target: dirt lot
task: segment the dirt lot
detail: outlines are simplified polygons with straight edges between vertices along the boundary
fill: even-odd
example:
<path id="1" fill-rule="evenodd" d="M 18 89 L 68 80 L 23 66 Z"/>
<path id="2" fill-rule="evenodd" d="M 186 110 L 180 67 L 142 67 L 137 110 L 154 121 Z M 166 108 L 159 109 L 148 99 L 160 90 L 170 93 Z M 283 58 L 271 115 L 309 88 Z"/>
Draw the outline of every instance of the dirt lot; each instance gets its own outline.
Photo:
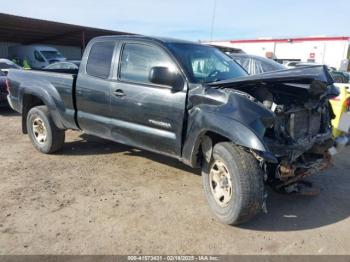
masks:
<path id="1" fill-rule="evenodd" d="M 350 254 L 350 248 L 350 160 L 350 147 L 341 155 L 337 156 L 331 169 L 310 179 L 322 188 L 321 195 L 317 197 L 280 196 L 270 191 L 268 203 L 268 213 L 260 216 L 250 223 L 240 228 L 223 225 L 216 221 L 210 214 L 202 191 L 201 178 L 198 172 L 190 169 L 175 160 L 71 131 L 67 132 L 66 143 L 63 150 L 55 155 L 43 155 L 34 150 L 27 136 L 20 133 L 20 116 L 6 109 L 0 109 L 0 254 L 206 254 Z"/>

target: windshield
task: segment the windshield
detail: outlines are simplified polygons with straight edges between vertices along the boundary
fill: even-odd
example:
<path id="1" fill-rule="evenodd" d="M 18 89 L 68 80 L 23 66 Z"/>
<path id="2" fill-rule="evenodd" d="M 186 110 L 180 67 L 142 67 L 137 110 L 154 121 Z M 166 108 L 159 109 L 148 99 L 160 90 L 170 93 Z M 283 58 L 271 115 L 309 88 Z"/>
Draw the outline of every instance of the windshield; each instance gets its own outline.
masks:
<path id="1" fill-rule="evenodd" d="M 191 82 L 196 83 L 206 83 L 246 76 L 247 74 L 240 66 L 224 53 L 213 47 L 194 44 L 180 43 L 168 43 L 167 46 L 184 68 Z"/>
<path id="2" fill-rule="evenodd" d="M 64 57 L 57 51 L 40 51 L 43 56 L 48 60 L 62 59 Z"/>

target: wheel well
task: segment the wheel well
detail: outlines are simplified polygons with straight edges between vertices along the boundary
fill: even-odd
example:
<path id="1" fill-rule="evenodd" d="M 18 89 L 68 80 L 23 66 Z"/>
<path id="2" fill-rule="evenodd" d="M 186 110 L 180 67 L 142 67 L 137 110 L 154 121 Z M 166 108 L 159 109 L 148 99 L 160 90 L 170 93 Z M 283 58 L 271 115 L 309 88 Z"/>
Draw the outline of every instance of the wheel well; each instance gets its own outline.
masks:
<path id="1" fill-rule="evenodd" d="M 209 137 L 212 141 L 212 144 L 213 146 L 219 142 L 223 142 L 230 141 L 230 139 L 226 137 L 214 132 L 209 131 L 204 134 L 204 135 Z"/>
<path id="2" fill-rule="evenodd" d="M 43 101 L 38 97 L 30 94 L 26 94 L 23 96 L 22 109 L 22 132 L 25 134 L 27 134 L 27 125 L 26 123 L 27 115 L 30 109 L 37 106 L 41 105 L 45 105 Z"/>
<path id="3" fill-rule="evenodd" d="M 195 166 L 200 167 L 203 159 L 203 157 L 208 158 L 211 156 L 214 145 L 220 142 L 224 142 L 231 141 L 230 139 L 217 133 L 210 131 L 208 131 L 202 135 L 200 139 L 199 145 L 196 153 L 197 157 Z"/>

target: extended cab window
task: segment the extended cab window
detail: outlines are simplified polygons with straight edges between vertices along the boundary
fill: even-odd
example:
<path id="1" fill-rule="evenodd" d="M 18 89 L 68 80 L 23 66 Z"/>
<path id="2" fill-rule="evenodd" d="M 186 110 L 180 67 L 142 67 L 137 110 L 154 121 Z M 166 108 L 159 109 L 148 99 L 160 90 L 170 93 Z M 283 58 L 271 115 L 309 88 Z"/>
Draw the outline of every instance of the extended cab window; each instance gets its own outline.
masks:
<path id="1" fill-rule="evenodd" d="M 150 83 L 148 79 L 149 74 L 152 67 L 158 66 L 162 66 L 175 69 L 174 65 L 166 53 L 162 49 L 148 45 L 142 44 L 129 43 L 131 44 L 125 44 L 122 55 L 121 59 L 120 70 L 120 79 L 133 82 L 137 82 Z"/>
<path id="2" fill-rule="evenodd" d="M 111 41 L 107 41 L 109 42 L 98 42 L 94 44 L 91 48 L 88 59 L 87 63 L 86 70 L 89 75 L 101 78 L 108 78 L 110 71 L 112 58 L 114 49 L 115 43 Z"/>

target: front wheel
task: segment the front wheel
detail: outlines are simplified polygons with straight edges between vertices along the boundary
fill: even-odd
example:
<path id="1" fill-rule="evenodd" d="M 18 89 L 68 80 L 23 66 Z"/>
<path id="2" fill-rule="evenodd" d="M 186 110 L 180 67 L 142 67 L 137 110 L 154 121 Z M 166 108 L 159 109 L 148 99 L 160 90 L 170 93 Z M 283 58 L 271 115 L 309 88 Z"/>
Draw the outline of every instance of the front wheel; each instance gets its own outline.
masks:
<path id="1" fill-rule="evenodd" d="M 37 150 L 43 153 L 49 154 L 58 151 L 63 146 L 65 138 L 65 134 L 64 130 L 58 129 L 54 123 L 46 106 L 38 106 L 33 108 L 28 112 L 27 119 L 27 124 L 28 134 L 33 145 Z"/>
<path id="2" fill-rule="evenodd" d="M 263 173 L 256 160 L 251 154 L 229 142 L 224 142 L 214 145 L 212 157 L 209 164 L 205 159 L 202 168 L 202 176 L 205 193 L 210 209 L 219 220 L 225 224 L 236 225 L 243 223 L 249 220 L 260 212 L 262 208 L 264 199 L 264 192 Z"/>

